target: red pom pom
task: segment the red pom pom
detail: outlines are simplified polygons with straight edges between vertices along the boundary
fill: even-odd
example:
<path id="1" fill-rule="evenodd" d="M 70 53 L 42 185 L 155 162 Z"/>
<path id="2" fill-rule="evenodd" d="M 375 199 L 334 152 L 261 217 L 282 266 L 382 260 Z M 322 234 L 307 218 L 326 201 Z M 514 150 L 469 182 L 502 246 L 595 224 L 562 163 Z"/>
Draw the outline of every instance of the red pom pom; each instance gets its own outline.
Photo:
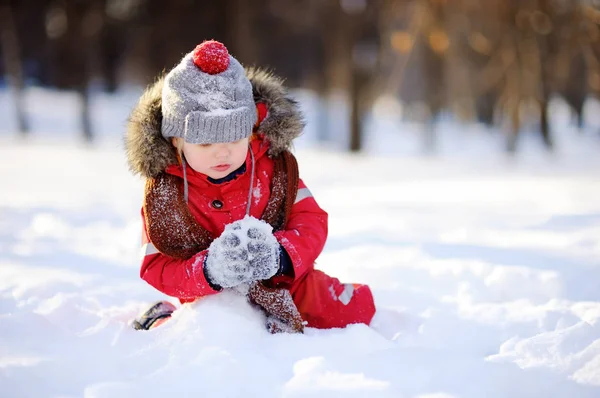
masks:
<path id="1" fill-rule="evenodd" d="M 229 59 L 229 54 L 227 48 L 220 42 L 213 40 L 209 40 L 197 45 L 193 52 L 193 56 L 194 64 L 200 68 L 204 72 L 212 75 L 220 73 L 224 71 L 228 68 L 230 60 Z"/>

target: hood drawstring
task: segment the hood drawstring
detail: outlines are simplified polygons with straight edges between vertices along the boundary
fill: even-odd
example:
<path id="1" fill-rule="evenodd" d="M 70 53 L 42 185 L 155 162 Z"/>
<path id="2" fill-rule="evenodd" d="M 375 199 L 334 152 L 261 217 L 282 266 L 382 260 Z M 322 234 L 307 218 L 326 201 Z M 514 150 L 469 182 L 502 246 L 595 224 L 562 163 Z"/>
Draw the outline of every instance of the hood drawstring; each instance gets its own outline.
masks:
<path id="1" fill-rule="evenodd" d="M 246 215 L 250 215 L 250 211 L 252 198 L 253 188 L 253 182 L 255 175 L 255 158 L 251 147 L 249 144 L 249 150 L 251 157 L 251 167 L 250 186 L 248 196 L 247 206 L 246 211 Z M 185 157 L 181 152 L 181 158 L 183 171 L 184 189 L 184 199 L 187 204 L 188 202 L 188 185 L 186 168 L 187 168 Z"/>
<path id="2" fill-rule="evenodd" d="M 184 199 L 187 204 L 188 202 L 188 185 L 186 169 L 187 168 L 184 154 L 182 151 L 181 156 L 182 166 L 183 170 L 184 188 Z"/>
<path id="3" fill-rule="evenodd" d="M 248 216 L 250 215 L 250 211 L 252 199 L 253 187 L 253 182 L 255 174 L 255 160 L 253 152 L 251 147 L 249 144 L 249 151 L 251 156 L 251 160 L 252 164 L 251 167 L 250 186 L 246 211 L 246 215 Z"/>

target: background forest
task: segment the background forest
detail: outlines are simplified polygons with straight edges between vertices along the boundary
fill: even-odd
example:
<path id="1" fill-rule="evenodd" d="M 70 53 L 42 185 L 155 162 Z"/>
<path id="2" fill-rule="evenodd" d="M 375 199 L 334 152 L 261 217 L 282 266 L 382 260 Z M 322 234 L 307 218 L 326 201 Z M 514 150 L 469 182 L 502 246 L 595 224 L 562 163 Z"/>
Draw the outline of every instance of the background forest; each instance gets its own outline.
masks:
<path id="1" fill-rule="evenodd" d="M 363 147 L 365 116 L 380 98 L 392 98 L 402 103 L 402 118 L 424 123 L 422 138 L 425 150 L 434 150 L 436 146 L 436 121 L 444 114 L 465 122 L 479 122 L 494 126 L 505 136 L 504 145 L 510 151 L 517 150 L 519 133 L 526 124 L 539 133 L 540 141 L 550 150 L 554 144 L 548 104 L 554 98 L 565 100 L 580 127 L 585 125 L 584 106 L 586 100 L 600 96 L 600 0 L 226 0 L 220 1 L 158 0 L 2 0 L 0 7 L 0 83 L 12 87 L 14 109 L 21 133 L 26 134 L 29 129 L 28 116 L 23 103 L 22 89 L 30 84 L 76 91 L 80 99 L 80 126 L 85 138 L 91 140 L 95 132 L 90 117 L 89 96 L 100 90 L 114 92 L 124 85 L 146 85 L 161 71 L 170 69 L 187 52 L 204 39 L 223 41 L 243 65 L 265 67 L 284 77 L 290 87 L 309 89 L 325 101 L 340 95 L 348 109 L 346 130 L 330 129 L 325 121 L 319 128 L 319 137 L 326 141 L 331 134 L 348 134 L 348 149 L 356 151 Z M 321 120 L 333 117 L 324 108 Z"/>

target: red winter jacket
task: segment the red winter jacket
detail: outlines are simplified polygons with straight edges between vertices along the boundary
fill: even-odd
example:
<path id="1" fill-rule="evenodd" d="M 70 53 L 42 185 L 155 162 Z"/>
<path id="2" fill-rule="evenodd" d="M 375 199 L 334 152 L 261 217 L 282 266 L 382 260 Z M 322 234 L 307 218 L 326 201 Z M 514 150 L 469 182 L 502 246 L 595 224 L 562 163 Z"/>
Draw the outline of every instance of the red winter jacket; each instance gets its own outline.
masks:
<path id="1" fill-rule="evenodd" d="M 293 275 L 283 279 L 293 292 L 308 271 L 313 269 L 315 260 L 323 249 L 327 236 L 328 214 L 320 208 L 304 183 L 300 180 L 296 199 L 284 230 L 275 232 L 275 236 L 290 258 L 293 265 Z M 249 153 L 246 162 L 246 171 L 230 181 L 219 184 L 211 183 L 206 175 L 196 172 L 188 166 L 186 170 L 189 187 L 189 207 L 196 220 L 215 237 L 220 236 L 226 225 L 244 217 L 246 211 L 250 182 L 251 158 Z M 197 298 L 216 293 L 206 280 L 203 270 L 203 265 L 207 249 L 186 260 L 175 259 L 157 251 L 149 240 L 144 223 L 143 236 L 143 256 L 140 275 L 146 282 L 167 295 L 179 298 L 183 302 L 192 301 Z M 269 200 L 274 163 L 266 154 L 270 144 L 260 137 L 251 142 L 251 148 L 255 157 L 255 169 L 250 216 L 260 219 Z M 166 172 L 183 178 L 182 166 L 168 166 Z"/>

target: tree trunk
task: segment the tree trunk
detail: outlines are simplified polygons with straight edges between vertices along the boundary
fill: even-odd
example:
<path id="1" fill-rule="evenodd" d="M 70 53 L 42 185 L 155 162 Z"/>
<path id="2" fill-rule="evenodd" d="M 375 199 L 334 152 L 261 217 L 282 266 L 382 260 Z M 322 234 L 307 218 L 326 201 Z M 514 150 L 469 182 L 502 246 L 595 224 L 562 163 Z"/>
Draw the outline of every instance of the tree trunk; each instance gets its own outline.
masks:
<path id="1" fill-rule="evenodd" d="M 362 117 L 361 96 L 361 92 L 362 80 L 360 71 L 356 70 L 358 68 L 353 68 L 353 71 L 351 80 L 349 93 L 351 106 L 350 111 L 350 144 L 349 148 L 351 152 L 359 152 L 362 148 L 362 125 L 361 121 Z"/>
<path id="2" fill-rule="evenodd" d="M 244 0 L 229 0 L 224 2 L 226 19 L 226 41 L 231 49 L 231 53 L 244 65 L 252 65 L 257 63 L 258 49 L 254 40 L 253 27 L 253 19 L 255 8 L 251 3 Z"/>
<path id="3" fill-rule="evenodd" d="M 14 106 L 19 131 L 22 135 L 26 135 L 29 131 L 29 125 L 26 117 L 23 92 L 24 84 L 19 38 L 14 19 L 14 15 L 11 7 L 7 1 L 5 5 L 0 5 L 0 31 L 2 51 L 4 55 L 5 68 L 9 76 L 10 85 L 13 92 Z"/>
<path id="4" fill-rule="evenodd" d="M 519 118 L 520 98 L 516 97 L 512 98 L 509 104 L 510 128 L 508 135 L 507 142 L 507 151 L 512 154 L 516 153 L 517 149 L 517 144 L 520 127 L 520 116 Z"/>
<path id="5" fill-rule="evenodd" d="M 548 150 L 553 150 L 553 142 L 550 131 L 550 127 L 548 117 L 548 102 L 549 102 L 546 98 L 540 102 L 540 128 L 542 137 L 544 144 Z"/>
<path id="6" fill-rule="evenodd" d="M 90 107 L 89 94 L 87 89 L 87 85 L 85 82 L 82 86 L 77 89 L 77 93 L 79 98 L 80 110 L 80 120 L 82 129 L 83 137 L 85 142 L 89 143 L 94 139 L 93 134 L 91 126 Z"/>
<path id="7" fill-rule="evenodd" d="M 74 90 L 78 97 L 80 126 L 84 141 L 88 143 L 92 141 L 93 137 L 90 114 L 90 104 L 88 90 L 88 83 L 90 76 L 90 56 L 91 52 L 98 53 L 96 45 L 97 34 L 101 26 L 94 16 L 93 3 L 82 3 L 69 1 L 64 3 L 64 10 L 67 20 L 67 31 L 56 40 L 60 57 L 58 59 L 58 68 L 64 88 Z"/>
<path id="8" fill-rule="evenodd" d="M 357 151 L 361 149 L 361 119 L 360 104 L 361 78 L 353 59 L 353 53 L 359 33 L 358 16 L 349 14 L 344 11 L 337 0 L 328 0 L 326 11 L 323 15 L 323 35 L 325 42 L 324 48 L 325 78 L 326 85 L 324 101 L 327 109 L 327 124 L 331 124 L 332 120 L 330 108 L 335 96 L 340 92 L 344 97 L 344 103 L 347 107 L 349 120 L 347 125 L 349 129 L 346 133 L 349 140 L 349 151 Z M 320 131 L 320 139 L 327 139 L 332 128 L 330 126 Z"/>
<path id="9" fill-rule="evenodd" d="M 576 114 L 577 125 L 580 133 L 584 132 L 585 122 L 583 107 L 582 105 L 581 107 L 579 107 L 575 110 Z"/>

